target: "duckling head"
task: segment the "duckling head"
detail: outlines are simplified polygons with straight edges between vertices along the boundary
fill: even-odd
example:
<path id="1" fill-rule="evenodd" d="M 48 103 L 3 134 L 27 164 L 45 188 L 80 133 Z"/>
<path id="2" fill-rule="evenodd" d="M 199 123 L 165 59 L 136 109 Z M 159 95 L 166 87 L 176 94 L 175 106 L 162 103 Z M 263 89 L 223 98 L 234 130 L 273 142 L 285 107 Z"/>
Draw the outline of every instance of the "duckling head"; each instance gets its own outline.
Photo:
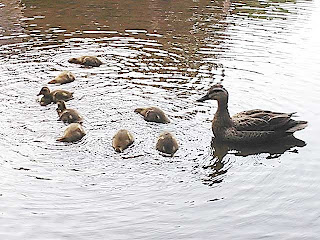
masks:
<path id="1" fill-rule="evenodd" d="M 227 102 L 228 100 L 228 93 L 226 89 L 220 84 L 215 84 L 209 89 L 206 95 L 196 101 L 201 102 L 203 102 L 207 100 L 212 100 L 223 101 Z"/>
<path id="2" fill-rule="evenodd" d="M 129 146 L 134 142 L 134 138 L 129 131 L 128 131 L 124 129 L 120 129 L 114 136 L 112 140 L 112 145 L 115 150 L 115 151 L 120 153 L 122 152 Z"/>
<path id="3" fill-rule="evenodd" d="M 144 108 L 137 108 L 133 111 L 136 113 L 140 113 L 138 114 L 144 115 L 146 111 L 146 109 Z"/>
<path id="4" fill-rule="evenodd" d="M 78 58 L 71 58 L 67 61 L 70 63 L 78 63 L 76 64 L 80 63 L 80 62 Z"/>
<path id="5" fill-rule="evenodd" d="M 119 153 L 122 153 L 124 149 L 120 146 L 114 146 L 115 151 Z"/>
<path id="6" fill-rule="evenodd" d="M 66 108 L 65 102 L 62 100 L 61 100 L 57 102 L 57 109 L 55 109 L 59 112 L 61 112 L 65 110 Z"/>
<path id="7" fill-rule="evenodd" d="M 50 89 L 47 87 L 42 87 L 42 88 L 38 94 L 37 95 L 37 96 L 42 95 L 46 96 L 50 94 Z"/>

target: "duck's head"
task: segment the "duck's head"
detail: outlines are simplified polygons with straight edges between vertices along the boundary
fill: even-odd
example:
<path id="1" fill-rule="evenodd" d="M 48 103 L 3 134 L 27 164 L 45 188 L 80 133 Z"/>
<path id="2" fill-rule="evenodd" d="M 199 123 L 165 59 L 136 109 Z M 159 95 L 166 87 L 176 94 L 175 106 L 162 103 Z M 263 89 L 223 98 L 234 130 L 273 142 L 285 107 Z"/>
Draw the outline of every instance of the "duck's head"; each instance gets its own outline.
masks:
<path id="1" fill-rule="evenodd" d="M 138 113 L 142 114 L 142 112 L 146 109 L 142 108 L 137 108 L 133 111 L 136 113 Z"/>
<path id="2" fill-rule="evenodd" d="M 119 153 L 122 153 L 123 151 L 123 147 L 121 146 L 114 146 L 115 151 Z"/>
<path id="3" fill-rule="evenodd" d="M 196 101 L 201 102 L 203 102 L 207 100 L 215 100 L 219 101 L 222 100 L 227 101 L 228 99 L 228 94 L 227 90 L 222 86 L 224 85 L 219 84 L 215 84 L 209 89 L 206 95 Z"/>
<path id="4" fill-rule="evenodd" d="M 79 63 L 79 59 L 77 58 L 71 58 L 67 61 L 70 63 Z"/>
<path id="5" fill-rule="evenodd" d="M 46 96 L 50 94 L 50 91 L 48 87 L 42 87 L 42 88 L 38 94 L 37 95 L 37 96 L 42 95 Z"/>
<path id="6" fill-rule="evenodd" d="M 61 112 L 65 110 L 66 108 L 65 102 L 61 100 L 57 102 L 57 109 L 55 109 L 59 112 Z"/>
<path id="7" fill-rule="evenodd" d="M 174 136 L 170 135 L 172 134 L 166 131 L 165 131 L 161 133 L 158 139 L 172 138 Z"/>

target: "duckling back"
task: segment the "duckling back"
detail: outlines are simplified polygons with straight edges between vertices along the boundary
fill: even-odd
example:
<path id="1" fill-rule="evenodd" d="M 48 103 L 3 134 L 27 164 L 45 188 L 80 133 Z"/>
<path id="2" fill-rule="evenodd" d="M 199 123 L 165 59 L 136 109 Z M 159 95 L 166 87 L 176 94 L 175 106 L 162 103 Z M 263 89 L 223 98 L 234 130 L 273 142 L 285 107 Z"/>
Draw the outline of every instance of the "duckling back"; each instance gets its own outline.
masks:
<path id="1" fill-rule="evenodd" d="M 71 100 L 73 97 L 73 92 L 71 92 L 64 90 L 55 90 L 51 92 L 52 96 L 52 100 L 54 103 L 58 103 L 57 102 L 62 100 L 65 101 Z"/>
<path id="2" fill-rule="evenodd" d="M 165 123 L 169 123 L 170 121 L 169 119 L 164 112 L 160 109 L 156 107 L 149 107 L 145 108 L 137 108 L 133 111 L 140 114 L 145 118 L 143 119 L 150 122 Z"/>
<path id="3" fill-rule="evenodd" d="M 58 111 L 59 117 L 60 115 L 60 120 L 66 123 L 78 123 L 82 124 L 83 123 L 83 119 L 77 111 L 73 109 L 67 109 L 59 113 Z"/>
<path id="4" fill-rule="evenodd" d="M 57 139 L 57 141 L 66 142 L 74 142 L 79 140 L 83 138 L 82 137 L 86 135 L 86 134 L 82 126 L 78 123 L 71 123 L 65 130 L 63 135 L 62 137 Z"/>
<path id="5" fill-rule="evenodd" d="M 156 149 L 161 152 L 172 155 L 177 151 L 179 147 L 177 141 L 173 135 L 171 133 L 167 132 L 163 132 L 158 138 L 156 145 Z"/>
<path id="6" fill-rule="evenodd" d="M 91 56 L 80 56 L 82 57 L 75 58 L 71 58 L 67 61 L 70 63 L 74 63 L 86 66 L 97 67 L 98 67 L 103 64 L 102 63 L 97 57 Z"/>
<path id="7" fill-rule="evenodd" d="M 61 73 L 56 77 L 52 80 L 47 83 L 50 84 L 56 84 L 54 83 L 63 84 L 73 82 L 75 80 L 75 76 L 69 71 L 64 71 Z"/>
<path id="8" fill-rule="evenodd" d="M 134 142 L 134 138 L 130 132 L 124 129 L 121 129 L 115 134 L 112 141 L 112 145 L 116 152 L 121 152 L 128 147 Z"/>

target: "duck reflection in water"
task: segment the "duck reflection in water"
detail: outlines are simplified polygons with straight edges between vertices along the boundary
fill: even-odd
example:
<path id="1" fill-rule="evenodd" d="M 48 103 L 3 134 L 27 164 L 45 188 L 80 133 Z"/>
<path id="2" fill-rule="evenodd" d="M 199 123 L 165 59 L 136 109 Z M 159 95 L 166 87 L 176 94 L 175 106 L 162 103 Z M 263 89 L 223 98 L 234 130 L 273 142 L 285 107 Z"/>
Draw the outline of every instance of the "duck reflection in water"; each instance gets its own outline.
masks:
<path id="1" fill-rule="evenodd" d="M 201 102 L 208 100 L 216 100 L 218 103 L 218 108 L 212 121 L 212 130 L 215 138 L 212 142 L 214 164 L 210 166 L 214 171 L 211 177 L 216 181 L 216 177 L 227 172 L 220 169 L 225 169 L 222 159 L 231 150 L 235 150 L 234 155 L 241 156 L 245 156 L 263 153 L 269 153 L 269 158 L 274 158 L 278 157 L 286 151 L 294 147 L 302 147 L 306 145 L 303 141 L 298 139 L 293 136 L 294 132 L 304 129 L 307 125 L 307 121 L 293 120 L 294 113 L 289 113 L 275 112 L 267 110 L 255 109 L 247 111 L 243 111 L 231 117 L 228 110 L 228 102 L 229 96 L 228 92 L 221 83 L 213 85 L 204 96 L 196 101 Z"/>
<path id="2" fill-rule="evenodd" d="M 298 149 L 295 147 L 303 147 L 307 145 L 304 141 L 297 138 L 292 135 L 289 136 L 284 138 L 281 141 L 277 142 L 266 143 L 253 145 L 242 143 L 233 143 L 221 141 L 213 137 L 211 141 L 211 150 L 212 152 L 210 164 L 202 167 L 205 169 L 210 169 L 210 173 L 208 174 L 208 178 L 205 179 L 205 183 L 211 186 L 215 184 L 219 183 L 223 181 L 223 175 L 226 174 L 230 166 L 228 168 L 226 165 L 227 161 L 223 160 L 228 154 L 236 156 L 240 156 L 244 157 L 252 155 L 257 155 L 263 153 L 268 154 L 266 159 L 271 159 L 278 158 L 287 151 L 294 153 L 298 153 Z"/>

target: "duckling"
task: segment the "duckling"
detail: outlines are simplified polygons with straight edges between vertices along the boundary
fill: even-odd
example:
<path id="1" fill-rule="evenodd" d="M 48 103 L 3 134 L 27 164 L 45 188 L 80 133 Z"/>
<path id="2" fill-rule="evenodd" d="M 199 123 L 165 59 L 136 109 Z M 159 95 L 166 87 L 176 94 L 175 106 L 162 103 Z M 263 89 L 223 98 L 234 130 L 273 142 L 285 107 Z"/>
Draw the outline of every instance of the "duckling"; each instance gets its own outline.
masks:
<path id="1" fill-rule="evenodd" d="M 55 90 L 51 92 L 49 88 L 47 87 L 42 87 L 42 88 L 37 96 L 41 95 L 45 95 L 41 98 L 40 103 L 43 106 L 45 106 L 51 103 L 52 102 L 56 103 L 57 101 L 62 100 L 66 101 L 72 99 L 73 97 L 73 92 L 71 92 L 64 90 Z"/>
<path id="2" fill-rule="evenodd" d="M 164 112 L 160 109 L 156 107 L 149 107 L 145 108 L 137 108 L 133 111 L 140 114 L 143 116 L 144 116 L 144 120 L 151 122 L 164 123 L 170 123 L 170 121 Z"/>
<path id="3" fill-rule="evenodd" d="M 73 63 L 82 65 L 86 66 L 99 67 L 102 63 L 97 57 L 93 56 L 80 56 L 82 57 L 75 58 L 71 58 L 67 61 L 70 63 Z"/>
<path id="4" fill-rule="evenodd" d="M 71 123 L 65 130 L 63 135 L 62 137 L 57 139 L 57 141 L 66 142 L 74 142 L 79 140 L 83 138 L 82 137 L 86 135 L 86 134 L 82 126 L 78 123 Z"/>
<path id="5" fill-rule="evenodd" d="M 162 132 L 158 138 L 156 145 L 156 149 L 161 152 L 172 155 L 177 151 L 179 147 L 177 141 L 173 135 L 171 133 L 167 132 Z"/>
<path id="6" fill-rule="evenodd" d="M 238 143 L 248 142 L 252 143 L 271 142 L 287 136 L 291 135 L 296 131 L 304 129 L 307 125 L 307 121 L 297 121 L 292 119 L 293 113 L 288 113 L 274 112 L 265 110 L 257 109 L 241 112 L 235 115 L 231 119 L 228 109 L 228 98 L 229 96 L 227 90 L 220 84 L 216 84 L 211 87 L 206 95 L 196 101 L 201 102 L 212 99 L 218 101 L 218 108 L 214 116 L 212 123 L 212 130 L 214 135 L 217 140 Z"/>
<path id="7" fill-rule="evenodd" d="M 112 145 L 116 152 L 123 152 L 123 150 L 130 146 L 134 142 L 134 138 L 130 132 L 124 129 L 121 129 L 115 134 L 112 141 Z"/>
<path id="8" fill-rule="evenodd" d="M 81 124 L 83 121 L 83 119 L 76 110 L 72 109 L 67 109 L 64 101 L 62 100 L 58 101 L 57 104 L 58 105 L 57 109 L 56 109 L 59 116 L 59 120 L 61 120 L 66 123 L 74 123 L 76 122 Z"/>
<path id="9" fill-rule="evenodd" d="M 50 84 L 56 84 L 54 83 L 63 84 L 73 82 L 75 80 L 75 76 L 69 71 L 64 71 L 61 73 L 56 77 L 52 80 L 47 83 Z"/>

